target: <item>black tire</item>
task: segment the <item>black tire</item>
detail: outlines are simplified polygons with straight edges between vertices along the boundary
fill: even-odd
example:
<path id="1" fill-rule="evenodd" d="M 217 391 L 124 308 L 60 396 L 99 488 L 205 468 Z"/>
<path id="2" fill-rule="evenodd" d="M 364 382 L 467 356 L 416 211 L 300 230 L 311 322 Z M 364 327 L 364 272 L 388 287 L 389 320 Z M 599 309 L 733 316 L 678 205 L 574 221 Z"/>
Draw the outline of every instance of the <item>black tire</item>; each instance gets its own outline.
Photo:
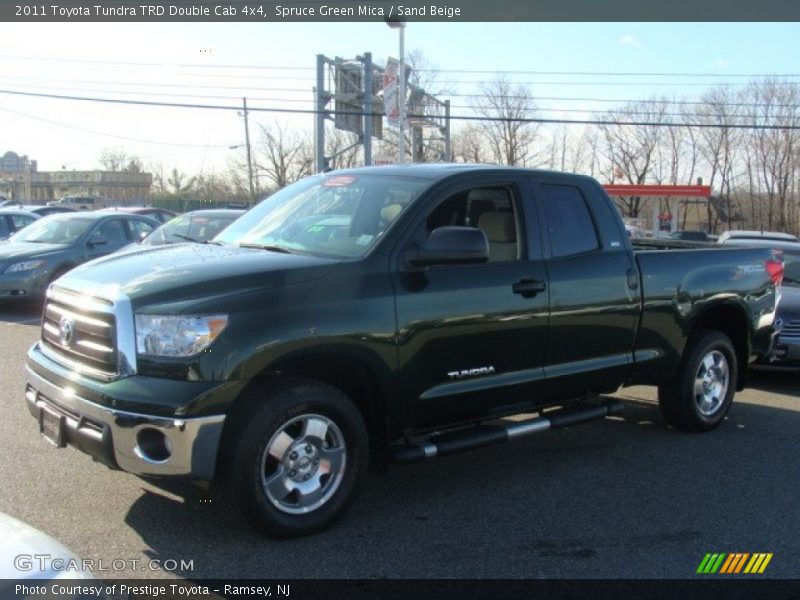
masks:
<path id="1" fill-rule="evenodd" d="M 285 538 L 307 535 L 326 528 L 340 516 L 354 499 L 368 464 L 369 443 L 365 423 L 354 403 L 341 391 L 324 383 L 293 377 L 281 377 L 268 382 L 254 382 L 245 390 L 223 438 L 222 483 L 225 495 L 233 500 L 253 525 L 272 537 Z"/>
<path id="2" fill-rule="evenodd" d="M 738 364 L 735 350 L 729 338 L 721 332 L 710 330 L 702 330 L 695 333 L 688 342 L 683 359 L 673 381 L 659 386 L 658 395 L 661 414 L 667 423 L 677 429 L 690 432 L 702 432 L 714 429 L 721 423 L 730 408 L 737 385 Z"/>

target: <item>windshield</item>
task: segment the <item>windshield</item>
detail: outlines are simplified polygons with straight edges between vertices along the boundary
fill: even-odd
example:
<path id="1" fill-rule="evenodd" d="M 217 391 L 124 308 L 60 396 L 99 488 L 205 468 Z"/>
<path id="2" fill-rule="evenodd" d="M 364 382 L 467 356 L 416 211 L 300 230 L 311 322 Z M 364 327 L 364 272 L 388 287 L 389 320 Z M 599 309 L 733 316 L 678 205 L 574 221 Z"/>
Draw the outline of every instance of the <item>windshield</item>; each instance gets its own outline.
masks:
<path id="1" fill-rule="evenodd" d="M 219 216 L 201 215 L 188 213 L 179 216 L 169 221 L 157 229 L 143 240 L 142 244 L 154 246 L 187 241 L 193 241 L 202 242 L 212 239 L 240 215 L 225 215 Z"/>
<path id="2" fill-rule="evenodd" d="M 430 182 L 424 179 L 379 175 L 340 175 L 331 173 L 324 175 L 309 177 L 268 197 L 219 235 L 216 240 L 225 243 L 333 257 L 361 257 L 370 250 L 388 228 Z"/>
<path id="3" fill-rule="evenodd" d="M 76 218 L 71 215 L 58 214 L 43 218 L 20 230 L 13 238 L 13 242 L 24 242 L 68 245 L 74 242 L 84 234 L 95 221 L 94 219 L 84 218 Z"/>

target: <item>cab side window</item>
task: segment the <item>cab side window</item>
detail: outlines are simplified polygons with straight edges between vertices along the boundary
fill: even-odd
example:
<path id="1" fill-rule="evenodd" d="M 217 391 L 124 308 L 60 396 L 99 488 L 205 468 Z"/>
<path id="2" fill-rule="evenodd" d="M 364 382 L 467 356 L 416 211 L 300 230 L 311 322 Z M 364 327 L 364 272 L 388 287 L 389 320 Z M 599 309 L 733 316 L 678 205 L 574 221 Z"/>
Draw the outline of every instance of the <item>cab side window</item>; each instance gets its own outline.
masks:
<path id="1" fill-rule="evenodd" d="M 439 227 L 448 226 L 464 226 L 480 228 L 484 233 L 489 243 L 489 262 L 517 261 L 521 256 L 519 240 L 520 225 L 516 199 L 510 188 L 499 186 L 474 188 L 455 193 L 442 201 L 429 215 L 426 221 L 426 226 L 428 233 Z"/>
<path id="2" fill-rule="evenodd" d="M 14 229 L 18 230 L 32 223 L 35 219 L 26 215 L 10 215 L 11 221 L 12 219 Z"/>
<path id="3" fill-rule="evenodd" d="M 565 185 L 542 184 L 541 188 L 544 210 L 549 234 L 552 257 L 562 257 L 575 255 L 599 249 L 599 242 L 592 218 L 583 196 L 577 187 Z"/>
<path id="4" fill-rule="evenodd" d="M 155 229 L 154 225 L 146 221 L 137 219 L 131 219 L 126 222 L 131 233 L 130 239 L 137 240 L 141 239 L 145 235 L 147 235 Z"/>
<path id="5" fill-rule="evenodd" d="M 108 240 L 110 243 L 114 243 L 127 241 L 127 237 L 121 220 L 117 219 L 114 219 L 103 222 L 98 228 L 96 233 Z"/>

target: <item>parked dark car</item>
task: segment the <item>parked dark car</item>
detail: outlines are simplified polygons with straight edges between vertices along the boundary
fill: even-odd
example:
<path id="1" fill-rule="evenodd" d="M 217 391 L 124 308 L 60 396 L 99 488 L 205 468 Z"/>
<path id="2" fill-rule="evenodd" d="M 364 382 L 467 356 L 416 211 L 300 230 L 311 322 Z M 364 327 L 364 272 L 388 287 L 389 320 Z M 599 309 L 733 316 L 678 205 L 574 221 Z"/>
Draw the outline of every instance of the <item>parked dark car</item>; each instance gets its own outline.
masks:
<path id="1" fill-rule="evenodd" d="M 51 206 L 47 205 L 43 206 L 33 205 L 23 205 L 19 209 L 36 214 L 42 217 L 51 215 L 52 214 L 56 214 L 76 211 L 76 209 L 65 206 Z"/>
<path id="2" fill-rule="evenodd" d="M 89 212 L 72 212 L 43 217 L 16 233 L 13 238 L 0 243 L 0 301 L 43 297 L 48 284 L 79 264 L 115 251 L 155 229 L 159 223 L 149 218 L 136 215 Z"/>
<path id="3" fill-rule="evenodd" d="M 91 211 L 103 208 L 107 206 L 107 200 L 105 199 L 91 196 L 65 196 L 58 200 L 51 201 L 46 204 L 49 206 L 65 206 L 80 211 Z"/>
<path id="4" fill-rule="evenodd" d="M 782 251 L 784 270 L 775 324 L 778 334 L 772 351 L 766 359 L 759 362 L 764 364 L 796 367 L 800 366 L 800 249 L 786 250 Z"/>
<path id="5" fill-rule="evenodd" d="M 110 207 L 101 210 L 105 212 L 114 212 L 140 215 L 149 217 L 154 219 L 160 223 L 164 223 L 174 218 L 179 213 L 165 209 L 153 207 L 138 206 L 134 207 Z"/>
<path id="6" fill-rule="evenodd" d="M 19 230 L 39 219 L 41 216 L 31 212 L 25 211 L 15 208 L 4 208 L 0 210 L 0 240 L 4 240 Z"/>
<path id="7" fill-rule="evenodd" d="M 706 232 L 699 230 L 678 230 L 670 233 L 669 238 L 675 240 L 706 242 L 710 242 L 711 240 Z"/>
<path id="8" fill-rule="evenodd" d="M 162 225 L 157 229 L 138 243 L 138 247 L 158 246 L 183 242 L 205 242 L 211 240 L 245 212 L 244 210 L 220 209 L 208 209 L 188 212 L 178 216 Z"/>
<path id="9" fill-rule="evenodd" d="M 410 463 L 602 418 L 624 409 L 619 400 L 602 396 L 626 384 L 656 385 L 663 419 L 675 429 L 702 433 L 723 424 L 737 390 L 745 387 L 748 363 L 769 350 L 781 267 L 769 249 L 708 247 L 684 249 L 638 249 L 601 184 L 585 176 L 503 167 L 431 164 L 366 167 L 308 177 L 275 193 L 244 214 L 208 244 L 176 244 L 107 256 L 77 268 L 53 284 L 47 292 L 41 335 L 27 356 L 25 402 L 41 433 L 55 446 L 72 445 L 112 468 L 146 476 L 216 482 L 260 530 L 283 537 L 307 534 L 330 525 L 350 505 L 369 465 L 380 471 L 390 462 Z M 517 446 L 508 452 L 532 452 L 531 447 Z M 83 490 L 87 507 L 97 499 Z"/>

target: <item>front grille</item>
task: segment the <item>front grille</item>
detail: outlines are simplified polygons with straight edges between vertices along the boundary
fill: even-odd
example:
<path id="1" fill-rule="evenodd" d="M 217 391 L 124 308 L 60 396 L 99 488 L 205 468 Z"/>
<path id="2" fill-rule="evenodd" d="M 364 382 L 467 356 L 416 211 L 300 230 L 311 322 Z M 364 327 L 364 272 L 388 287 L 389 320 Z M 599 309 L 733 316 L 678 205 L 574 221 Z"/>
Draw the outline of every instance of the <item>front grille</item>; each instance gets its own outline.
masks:
<path id="1" fill-rule="evenodd" d="M 68 365 L 76 364 L 90 372 L 96 371 L 106 375 L 116 374 L 118 362 L 115 317 L 112 311 L 112 305 L 103 301 L 99 304 L 95 298 L 91 301 L 76 295 L 64 293 L 48 295 L 44 310 L 42 329 L 42 344 Z"/>
<path id="2" fill-rule="evenodd" d="M 785 338 L 800 339 L 800 320 L 796 319 L 784 323 L 780 333 L 780 338 Z"/>

